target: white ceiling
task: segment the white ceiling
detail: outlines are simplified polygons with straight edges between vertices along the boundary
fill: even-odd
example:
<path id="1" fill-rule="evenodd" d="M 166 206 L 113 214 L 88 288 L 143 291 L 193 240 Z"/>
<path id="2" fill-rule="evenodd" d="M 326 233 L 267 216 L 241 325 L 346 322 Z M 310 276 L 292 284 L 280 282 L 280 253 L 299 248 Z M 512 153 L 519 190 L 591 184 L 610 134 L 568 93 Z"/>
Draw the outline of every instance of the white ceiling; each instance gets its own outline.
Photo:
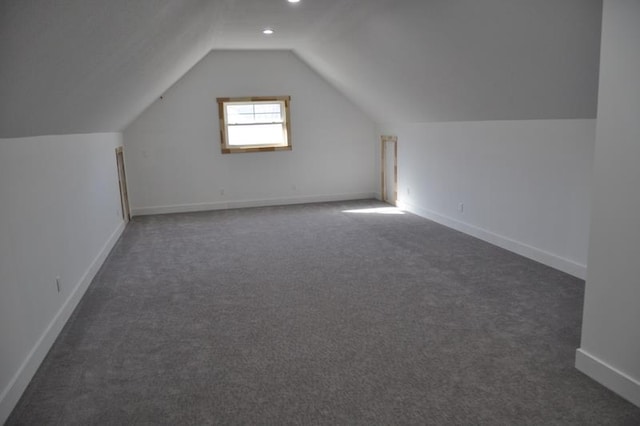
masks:
<path id="1" fill-rule="evenodd" d="M 0 0 L 0 137 L 120 131 L 212 49 L 291 49 L 378 121 L 437 121 L 552 118 L 595 118 L 596 111 L 601 9 L 601 0 L 313 0 L 304 0 L 295 5 L 279 0 Z M 276 34 L 268 38 L 260 33 L 263 27 L 274 27 Z"/>

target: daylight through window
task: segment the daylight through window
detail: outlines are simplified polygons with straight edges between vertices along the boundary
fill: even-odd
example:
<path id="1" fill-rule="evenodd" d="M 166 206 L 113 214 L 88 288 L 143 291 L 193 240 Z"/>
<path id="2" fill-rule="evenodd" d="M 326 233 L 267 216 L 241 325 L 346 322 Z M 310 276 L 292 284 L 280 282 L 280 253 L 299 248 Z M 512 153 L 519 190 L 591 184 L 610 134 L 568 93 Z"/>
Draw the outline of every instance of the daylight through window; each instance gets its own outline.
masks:
<path id="1" fill-rule="evenodd" d="M 290 96 L 276 97 L 228 98 L 218 98 L 222 153 L 252 152 L 286 150 L 291 150 L 291 142 L 289 112 L 289 106 Z"/>

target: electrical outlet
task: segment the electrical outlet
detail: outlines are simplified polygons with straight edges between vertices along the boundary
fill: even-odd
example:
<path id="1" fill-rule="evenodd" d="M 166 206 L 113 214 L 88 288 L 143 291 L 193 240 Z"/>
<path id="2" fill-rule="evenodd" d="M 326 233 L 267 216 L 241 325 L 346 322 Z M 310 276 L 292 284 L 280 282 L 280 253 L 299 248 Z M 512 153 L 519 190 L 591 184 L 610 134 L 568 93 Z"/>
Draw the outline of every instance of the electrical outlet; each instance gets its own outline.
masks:
<path id="1" fill-rule="evenodd" d="M 465 212 L 464 211 L 464 203 L 459 203 L 458 207 L 458 211 L 461 213 Z"/>
<path id="2" fill-rule="evenodd" d="M 59 276 L 57 277 L 56 278 L 56 282 L 57 292 L 60 293 L 61 291 L 61 280 Z"/>

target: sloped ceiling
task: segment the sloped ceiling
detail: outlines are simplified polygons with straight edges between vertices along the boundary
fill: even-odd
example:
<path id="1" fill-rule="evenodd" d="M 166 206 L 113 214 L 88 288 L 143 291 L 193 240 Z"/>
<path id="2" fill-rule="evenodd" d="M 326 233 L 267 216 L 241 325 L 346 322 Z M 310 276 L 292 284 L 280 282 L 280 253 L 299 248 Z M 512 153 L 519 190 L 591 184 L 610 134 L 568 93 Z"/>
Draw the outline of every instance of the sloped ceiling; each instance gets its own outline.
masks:
<path id="1" fill-rule="evenodd" d="M 0 137 L 120 131 L 212 49 L 291 49 L 379 122 L 412 122 L 498 119 L 595 118 L 596 111 L 601 7 L 600 0 L 303 0 L 295 6 L 278 0 L 0 0 Z M 277 32 L 268 38 L 260 33 L 263 27 L 273 27 Z"/>
<path id="2" fill-rule="evenodd" d="M 602 4 L 599 0 L 424 0 L 420 1 L 398 1 L 341 32 L 328 35 L 323 43 L 314 43 L 299 53 L 305 60 L 381 122 L 481 121 L 486 120 L 596 118 Z"/>

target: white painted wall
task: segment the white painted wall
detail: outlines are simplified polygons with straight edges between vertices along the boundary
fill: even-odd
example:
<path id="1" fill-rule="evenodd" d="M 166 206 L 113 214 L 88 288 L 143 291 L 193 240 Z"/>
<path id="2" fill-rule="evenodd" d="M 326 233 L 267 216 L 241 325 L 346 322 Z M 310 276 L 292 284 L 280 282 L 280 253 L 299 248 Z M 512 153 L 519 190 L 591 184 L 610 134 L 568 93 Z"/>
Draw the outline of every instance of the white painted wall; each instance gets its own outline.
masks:
<path id="1" fill-rule="evenodd" d="M 543 120 L 431 123 L 380 126 L 382 132 L 398 135 L 399 205 L 413 212 L 580 277 L 585 276 L 588 241 L 590 194 L 590 176 L 595 138 L 595 120 Z M 459 211 L 459 203 L 464 203 L 463 212 Z"/>
<path id="2" fill-rule="evenodd" d="M 576 366 L 590 376 L 640 406 L 640 275 L 639 271 L 640 249 L 640 4 L 637 0 L 606 0 L 604 4 L 597 134 L 594 162 L 592 222 L 589 252 L 589 264 L 585 298 L 581 347 L 577 352 Z"/>
<path id="3" fill-rule="evenodd" d="M 289 51 L 213 51 L 171 88 L 124 131 L 130 195 L 134 214 L 160 213 L 260 205 L 372 197 L 375 190 L 375 124 L 355 106 Z M 263 96 L 270 95 L 291 95 L 292 151 L 259 153 L 221 154 L 216 97 Z"/>
<path id="4" fill-rule="evenodd" d="M 115 153 L 115 147 L 121 145 L 121 134 L 105 134 L 49 136 L 16 139 L 0 139 L 0 424 L 5 421 L 104 259 L 124 228 L 121 216 Z M 55 279 L 61 277 L 61 293 L 57 291 Z"/>

